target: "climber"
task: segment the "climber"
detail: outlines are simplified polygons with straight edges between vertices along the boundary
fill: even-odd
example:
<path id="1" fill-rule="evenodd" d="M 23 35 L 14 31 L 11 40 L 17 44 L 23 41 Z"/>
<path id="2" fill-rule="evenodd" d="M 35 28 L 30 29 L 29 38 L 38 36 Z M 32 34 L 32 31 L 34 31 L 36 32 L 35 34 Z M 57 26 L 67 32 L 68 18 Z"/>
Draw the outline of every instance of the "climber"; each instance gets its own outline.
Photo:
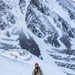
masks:
<path id="1" fill-rule="evenodd" d="M 44 75 L 43 72 L 38 63 L 35 63 L 35 67 L 33 71 L 32 75 Z"/>

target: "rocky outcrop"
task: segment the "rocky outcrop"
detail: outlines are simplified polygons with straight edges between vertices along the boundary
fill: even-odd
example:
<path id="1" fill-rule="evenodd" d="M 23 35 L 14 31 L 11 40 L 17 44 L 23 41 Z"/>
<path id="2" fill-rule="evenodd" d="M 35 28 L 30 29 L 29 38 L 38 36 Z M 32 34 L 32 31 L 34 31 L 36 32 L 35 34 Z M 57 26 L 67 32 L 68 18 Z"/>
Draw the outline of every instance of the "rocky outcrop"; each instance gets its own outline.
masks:
<path id="1" fill-rule="evenodd" d="M 40 56 L 41 56 L 41 53 L 39 48 L 37 44 L 34 39 L 30 36 L 29 37 L 31 38 L 27 39 L 27 38 L 23 31 L 21 29 L 21 32 L 19 34 L 19 41 L 22 49 L 26 49 L 27 50 L 33 54 L 39 57 Z M 41 58 L 42 58 L 43 57 L 41 57 Z"/>
<path id="2" fill-rule="evenodd" d="M 19 0 L 19 6 L 22 13 L 23 15 L 25 10 L 26 5 L 26 1 L 24 0 Z"/>
<path id="3" fill-rule="evenodd" d="M 15 18 L 14 15 L 8 10 L 12 10 L 12 6 L 10 5 L 9 5 L 2 0 L 0 0 L 0 29 L 2 30 L 6 30 L 4 29 L 8 28 L 12 26 L 11 24 L 15 24 L 16 20 L 15 22 Z"/>

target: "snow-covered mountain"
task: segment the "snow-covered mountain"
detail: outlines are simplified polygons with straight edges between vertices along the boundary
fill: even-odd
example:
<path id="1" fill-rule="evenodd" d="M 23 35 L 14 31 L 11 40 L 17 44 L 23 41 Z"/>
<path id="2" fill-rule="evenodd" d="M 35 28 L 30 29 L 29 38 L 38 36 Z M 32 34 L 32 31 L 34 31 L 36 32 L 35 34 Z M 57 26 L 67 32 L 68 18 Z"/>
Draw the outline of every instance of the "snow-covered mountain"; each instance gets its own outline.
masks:
<path id="1" fill-rule="evenodd" d="M 48 64 L 52 64 L 56 63 L 59 67 L 60 66 L 59 68 L 68 75 L 74 75 L 75 73 L 75 63 L 74 65 L 75 59 L 75 24 L 75 2 L 71 0 L 0 0 L 0 49 L 4 49 L 5 51 L 11 49 L 12 52 L 12 49 L 25 49 L 31 53 L 35 55 L 41 59 Z"/>

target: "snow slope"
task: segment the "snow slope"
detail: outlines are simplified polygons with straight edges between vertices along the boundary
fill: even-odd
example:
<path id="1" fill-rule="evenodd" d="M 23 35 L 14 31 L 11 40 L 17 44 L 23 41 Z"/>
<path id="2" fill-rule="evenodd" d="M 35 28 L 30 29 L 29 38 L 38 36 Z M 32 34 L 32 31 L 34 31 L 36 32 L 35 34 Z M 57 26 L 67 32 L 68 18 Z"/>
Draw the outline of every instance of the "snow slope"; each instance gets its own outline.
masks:
<path id="1" fill-rule="evenodd" d="M 47 66 L 52 73 L 52 75 L 60 75 L 58 70 L 55 69 L 56 67 L 57 69 L 60 67 L 61 71 L 62 69 L 63 74 L 64 72 L 69 75 L 74 75 L 75 73 L 75 64 L 73 63 L 72 62 L 75 62 L 75 41 L 75 4 L 73 1 L 69 0 L 0 0 L 0 8 L 1 6 L 0 13 L 0 49 L 3 49 L 4 51 L 4 53 L 0 54 L 3 56 L 0 56 L 2 62 L 0 62 L 2 66 L 4 65 L 3 69 L 2 70 L 6 72 L 4 69 L 6 65 L 7 67 L 5 68 L 12 70 L 12 71 L 16 71 L 15 65 L 18 66 L 18 68 L 17 70 L 20 71 L 21 70 L 18 70 L 20 68 L 23 68 L 23 70 L 22 73 L 24 70 L 24 68 L 22 66 L 22 64 L 19 68 L 20 63 L 21 62 L 23 62 L 26 67 L 26 69 L 30 71 L 31 73 L 31 70 L 33 67 L 35 62 L 38 60 L 44 71 L 46 75 L 48 73 L 44 70 L 47 70 Z M 27 57 L 23 56 L 19 56 L 19 58 L 17 58 L 18 53 L 15 51 L 14 52 L 10 51 L 8 51 L 12 49 L 14 49 L 12 50 L 18 49 L 20 50 L 25 49 L 35 55 L 34 57 L 32 54 L 32 58 L 30 60 L 26 60 Z M 10 64 L 11 68 L 3 62 L 6 62 Z M 30 63 L 29 64 L 30 67 L 28 68 L 26 64 Z M 6 53 L 5 50 L 8 50 Z M 13 56 L 10 57 L 10 55 L 10 54 Z M 9 58 L 6 58 L 4 57 L 8 57 Z M 69 65 L 66 67 L 64 66 Z M 30 55 L 27 56 L 30 57 Z M 11 58 L 11 59 L 7 59 L 10 58 L 9 57 Z M 70 57 L 73 56 L 72 58 Z M 10 73 L 12 72 L 7 72 Z M 18 62 L 16 61 L 20 61 Z M 13 65 L 11 65 L 12 63 Z M 58 68 L 57 66 L 58 64 Z M 3 71 L 2 73 L 4 73 Z M 29 73 L 28 71 L 27 73 Z M 38 57 L 35 57 L 36 56 Z M 43 60 L 40 60 L 41 59 Z M 25 60 L 27 61 L 24 61 Z M 71 60 L 71 63 L 70 61 Z M 56 72 L 58 73 L 55 73 Z"/>
<path id="2" fill-rule="evenodd" d="M 20 61 L 16 59 L 11 59 L 11 56 L 10 57 L 8 55 L 10 54 L 10 51 L 9 54 L 7 54 L 7 56 L 3 56 L 6 55 L 3 51 L 0 56 L 0 73 L 1 75 L 32 75 L 32 72 L 34 68 L 34 64 L 35 64 L 35 62 L 37 62 L 37 60 L 40 66 L 40 65 L 44 73 L 44 75 L 67 75 L 61 72 L 62 71 L 57 69 L 57 67 L 53 67 L 53 66 L 46 63 L 35 56 L 31 54 L 33 56 L 28 60 L 23 61 L 23 60 Z M 13 53 L 12 51 L 11 53 Z M 2 55 L 3 53 L 4 55 Z M 6 53 L 8 52 L 8 51 Z M 7 56 L 8 56 L 8 57 Z M 22 58 L 22 57 L 21 57 Z M 26 58 L 26 57 L 25 58 Z"/>

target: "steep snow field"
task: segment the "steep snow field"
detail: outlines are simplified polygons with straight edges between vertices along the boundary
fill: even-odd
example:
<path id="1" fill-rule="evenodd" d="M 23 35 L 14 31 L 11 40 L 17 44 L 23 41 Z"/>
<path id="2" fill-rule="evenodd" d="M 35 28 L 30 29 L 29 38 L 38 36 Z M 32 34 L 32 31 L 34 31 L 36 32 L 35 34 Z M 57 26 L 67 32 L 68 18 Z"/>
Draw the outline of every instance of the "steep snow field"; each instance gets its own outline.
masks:
<path id="1" fill-rule="evenodd" d="M 29 53 L 30 54 L 26 53 L 30 56 L 31 55 L 31 57 L 29 60 L 28 57 L 27 57 L 26 61 L 25 59 L 24 61 L 22 55 L 21 58 L 23 59 L 19 60 L 18 59 L 20 56 L 16 54 L 17 51 L 20 51 L 18 50 L 16 51 L 15 49 L 15 51 L 4 51 L 6 52 L 1 51 L 0 54 L 0 74 L 3 75 L 32 75 L 32 70 L 33 72 L 35 62 L 38 62 L 44 73 L 44 75 L 67 75 L 63 73 L 62 74 L 61 70 L 57 69 L 58 68 L 53 65 L 48 64 L 41 60 L 35 56 L 31 54 Z M 13 52 L 15 52 L 15 54 L 19 57 L 17 59 L 13 58 L 12 60 L 11 56 L 12 58 L 11 53 L 13 54 Z M 24 57 L 26 58 L 26 56 Z"/>
<path id="2" fill-rule="evenodd" d="M 69 0 L 0 0 L 0 8 L 1 6 L 0 13 L 1 18 L 0 21 L 0 49 L 2 49 L 4 50 L 0 50 L 0 71 L 1 75 L 31 75 L 34 68 L 35 61 L 36 63 L 37 61 L 43 70 L 44 74 L 45 75 L 75 75 L 75 63 L 74 65 L 75 59 L 75 28 L 75 4 L 73 1 Z M 32 53 L 29 53 L 25 51 L 23 53 L 23 48 Z M 63 42 L 59 39 L 62 38 Z M 69 51 L 67 51 L 69 49 L 73 49 Z M 66 45 L 67 47 L 67 49 L 66 50 Z M 69 43 L 69 46 L 67 46 L 68 45 Z M 35 55 L 32 55 L 33 54 Z M 39 57 L 36 57 L 37 56 Z"/>

